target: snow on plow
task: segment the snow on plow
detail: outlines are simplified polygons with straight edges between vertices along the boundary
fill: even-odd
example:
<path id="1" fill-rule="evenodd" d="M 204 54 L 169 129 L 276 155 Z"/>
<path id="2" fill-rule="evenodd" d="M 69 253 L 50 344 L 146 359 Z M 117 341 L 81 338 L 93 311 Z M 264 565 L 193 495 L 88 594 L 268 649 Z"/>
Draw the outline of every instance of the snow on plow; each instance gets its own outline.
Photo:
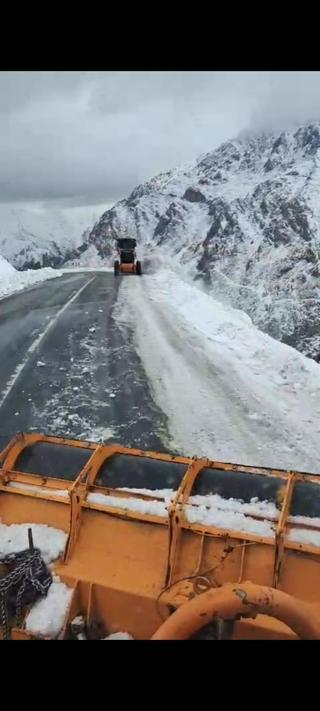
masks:
<path id="1" fill-rule="evenodd" d="M 0 455 L 0 595 L 2 638 L 23 639 L 238 639 L 251 638 L 274 639 L 320 639 L 320 478 L 306 473 L 260 468 L 142 451 L 115 445 L 102 445 L 34 434 L 18 434 Z"/>

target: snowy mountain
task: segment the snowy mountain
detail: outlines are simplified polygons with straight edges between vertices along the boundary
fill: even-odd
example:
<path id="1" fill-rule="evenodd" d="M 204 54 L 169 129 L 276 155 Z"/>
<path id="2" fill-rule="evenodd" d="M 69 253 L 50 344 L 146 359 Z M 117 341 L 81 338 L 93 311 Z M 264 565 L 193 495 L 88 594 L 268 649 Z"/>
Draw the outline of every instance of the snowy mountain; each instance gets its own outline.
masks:
<path id="1" fill-rule="evenodd" d="M 78 257 L 86 248 L 86 240 L 89 234 L 88 221 L 84 216 L 73 220 L 61 210 L 39 208 L 35 209 L 19 207 L 13 208 L 12 205 L 0 204 L 0 254 L 17 269 L 25 269 L 45 267 L 58 267 L 67 260 Z"/>
<path id="2" fill-rule="evenodd" d="M 161 174 L 136 188 L 127 199 L 121 201 L 103 215 L 90 233 L 88 244 L 94 245 L 101 259 L 110 260 L 113 253 L 113 237 L 125 234 L 135 237 L 146 251 L 161 253 L 221 301 L 245 310 L 256 325 L 269 334 L 320 361 L 320 293 L 319 289 L 320 261 L 320 122 L 275 134 L 252 135 L 227 142 L 217 149 L 184 166 Z"/>

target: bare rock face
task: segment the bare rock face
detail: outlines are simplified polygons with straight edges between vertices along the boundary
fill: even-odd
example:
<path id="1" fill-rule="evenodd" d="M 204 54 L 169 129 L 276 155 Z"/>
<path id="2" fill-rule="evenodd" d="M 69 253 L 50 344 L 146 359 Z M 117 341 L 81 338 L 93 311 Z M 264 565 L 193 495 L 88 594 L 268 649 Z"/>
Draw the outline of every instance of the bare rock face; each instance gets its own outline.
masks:
<path id="1" fill-rule="evenodd" d="M 192 203 L 195 203 L 206 202 L 206 198 L 205 197 L 198 188 L 194 188 L 190 187 L 185 192 L 182 198 Z"/>

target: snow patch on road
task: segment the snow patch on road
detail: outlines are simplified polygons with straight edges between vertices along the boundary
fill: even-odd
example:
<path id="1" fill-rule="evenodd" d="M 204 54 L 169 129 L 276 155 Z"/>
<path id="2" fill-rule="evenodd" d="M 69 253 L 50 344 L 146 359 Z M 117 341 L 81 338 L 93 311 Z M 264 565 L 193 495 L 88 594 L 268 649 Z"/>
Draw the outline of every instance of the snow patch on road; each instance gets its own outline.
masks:
<path id="1" fill-rule="evenodd" d="M 108 442 L 108 440 L 114 438 L 115 434 L 114 430 L 110 427 L 106 427 L 92 426 L 92 423 L 82 423 L 83 427 L 84 425 L 83 433 L 79 439 L 85 439 L 90 442 L 99 443 L 104 443 Z"/>

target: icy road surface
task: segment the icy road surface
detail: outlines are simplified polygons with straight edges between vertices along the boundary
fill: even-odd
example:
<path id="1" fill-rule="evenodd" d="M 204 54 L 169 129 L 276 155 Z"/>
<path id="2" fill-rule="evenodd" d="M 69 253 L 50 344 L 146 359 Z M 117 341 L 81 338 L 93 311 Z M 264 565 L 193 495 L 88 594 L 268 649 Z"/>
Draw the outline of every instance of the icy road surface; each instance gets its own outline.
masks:
<path id="1" fill-rule="evenodd" d="M 129 331 L 121 333 L 113 315 L 120 282 L 109 272 L 80 272 L 76 270 L 0 301 L 0 450 L 17 431 L 35 431 L 97 441 L 116 441 L 131 446 L 164 450 L 166 418 L 153 402 L 141 363 L 132 345 Z"/>

